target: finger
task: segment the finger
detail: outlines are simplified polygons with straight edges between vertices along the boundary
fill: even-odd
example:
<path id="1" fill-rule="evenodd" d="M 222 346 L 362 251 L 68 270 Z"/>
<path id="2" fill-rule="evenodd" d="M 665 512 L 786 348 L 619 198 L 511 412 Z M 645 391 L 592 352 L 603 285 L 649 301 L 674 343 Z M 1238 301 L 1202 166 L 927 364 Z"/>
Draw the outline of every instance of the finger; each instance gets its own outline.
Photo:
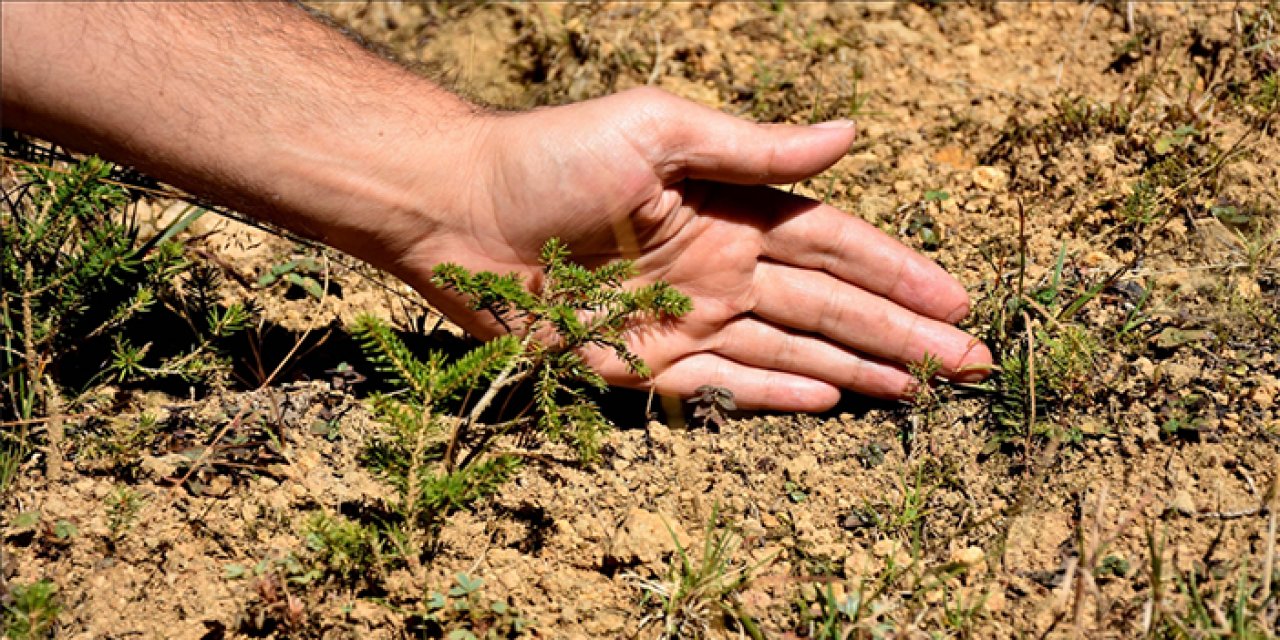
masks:
<path id="1" fill-rule="evenodd" d="M 787 331 L 757 319 L 743 317 L 730 322 L 718 336 L 715 352 L 745 365 L 796 374 L 815 379 L 866 395 L 890 399 L 903 398 L 915 383 L 913 377 L 900 367 L 853 353 L 819 337 Z"/>
<path id="2" fill-rule="evenodd" d="M 653 383 L 659 394 L 692 397 L 698 388 L 707 385 L 723 387 L 733 392 L 736 405 L 744 409 L 757 409 L 764 408 L 780 411 L 814 412 L 829 409 L 840 399 L 840 391 L 833 385 L 801 375 L 752 367 L 712 353 L 699 353 L 675 362 L 655 377 Z"/>
<path id="3" fill-rule="evenodd" d="M 877 294 L 851 285 L 824 272 L 763 262 L 756 269 L 751 300 L 755 314 L 769 321 L 796 330 L 821 334 L 855 351 L 903 365 L 924 360 L 927 354 L 940 358 L 942 375 L 953 375 L 972 365 L 990 364 L 991 356 L 986 347 L 952 325 L 917 314 Z"/>
<path id="4" fill-rule="evenodd" d="M 762 125 L 739 119 L 710 108 L 653 89 L 641 89 L 619 95 L 647 100 L 648 121 L 632 129 L 632 134 L 643 141 L 636 146 L 647 154 L 664 183 L 669 184 L 684 178 L 704 179 L 737 184 L 778 184 L 798 181 L 819 173 L 839 160 L 849 149 L 856 135 L 856 127 L 852 121 L 838 121 L 812 126 Z"/>
<path id="5" fill-rule="evenodd" d="M 932 261 L 862 220 L 835 208 L 775 189 L 762 187 L 738 191 L 736 196 L 721 199 L 717 207 L 727 210 L 749 208 L 769 213 L 764 229 L 763 255 L 780 263 L 822 270 L 845 281 L 890 299 L 906 308 L 934 319 L 957 323 L 969 312 L 969 296 L 961 283 Z"/>

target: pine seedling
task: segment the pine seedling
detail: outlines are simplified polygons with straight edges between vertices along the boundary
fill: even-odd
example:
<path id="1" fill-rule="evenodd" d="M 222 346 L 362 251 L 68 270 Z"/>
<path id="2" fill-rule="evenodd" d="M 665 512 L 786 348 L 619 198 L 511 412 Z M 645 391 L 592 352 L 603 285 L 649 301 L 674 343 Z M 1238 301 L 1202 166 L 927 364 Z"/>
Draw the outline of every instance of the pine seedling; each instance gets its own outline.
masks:
<path id="1" fill-rule="evenodd" d="M 565 441 L 575 446 L 584 460 L 594 459 L 608 423 L 586 394 L 586 389 L 606 390 L 606 381 L 583 361 L 580 350 L 592 346 L 608 348 L 637 375 L 648 377 L 651 373 L 646 364 L 629 349 L 625 338 L 643 322 L 676 319 L 691 310 L 691 300 L 662 280 L 629 292 L 620 285 L 635 274 L 631 261 L 618 261 L 593 270 L 570 262 L 568 247 L 554 237 L 545 244 L 540 255 L 544 273 L 541 291 L 535 294 L 527 289 L 518 274 L 471 273 L 458 265 L 446 264 L 436 267 L 432 283 L 467 296 L 473 309 L 488 311 L 508 328 L 515 322 L 527 336 L 497 382 L 505 385 L 527 377 L 533 379 L 538 430 L 554 441 Z M 483 402 L 476 405 L 483 411 Z"/>
<path id="2" fill-rule="evenodd" d="M 3 629 L 3 637 L 18 640 L 35 640 L 53 637 L 56 626 L 56 619 L 62 608 L 57 592 L 57 586 L 48 579 L 28 584 L 14 584 L 10 586 L 0 608 L 0 629 Z"/>
<path id="3" fill-rule="evenodd" d="M 353 330 L 372 362 L 401 389 L 372 397 L 372 408 L 388 429 L 365 454 L 366 461 L 397 491 L 383 530 L 392 546 L 409 562 L 414 564 L 443 518 L 497 491 L 519 469 L 520 457 L 494 452 L 496 439 L 519 428 L 574 446 L 585 462 L 597 457 L 600 440 L 610 425 L 585 389 L 607 389 L 606 381 L 586 364 L 579 350 L 592 346 L 608 347 L 638 375 L 650 375 L 647 365 L 627 347 L 626 336 L 644 322 L 674 319 L 690 310 L 691 302 L 667 283 L 659 282 L 626 291 L 621 284 L 635 273 L 629 261 L 590 269 L 570 262 L 567 247 L 553 238 L 542 249 L 543 276 L 541 289 L 534 293 L 517 274 L 473 273 L 458 265 L 444 264 L 435 268 L 433 284 L 467 296 L 473 309 L 487 311 L 512 332 L 487 342 L 452 362 L 438 350 L 419 358 L 385 322 L 367 315 L 359 318 Z M 499 392 L 525 381 L 532 383 L 534 416 L 522 416 L 496 424 L 485 424 L 481 418 Z M 445 410 L 446 405 L 461 402 L 461 418 Z M 481 387 L 486 390 L 473 402 L 472 393 Z"/>
<path id="4" fill-rule="evenodd" d="M 218 273 L 192 265 L 174 236 L 204 212 L 193 208 L 153 239 L 143 239 L 129 192 L 111 179 L 112 165 L 92 157 L 63 166 L 25 168 L 19 185 L 5 192 L 0 212 L 0 268 L 0 420 L 29 421 L 47 416 L 48 465 L 51 476 L 60 468 L 62 427 L 59 416 L 75 409 L 78 397 L 102 382 L 176 376 L 192 381 L 215 382 L 228 368 L 215 343 L 246 324 L 250 313 L 241 306 L 222 307 L 214 293 Z M 191 341 L 131 343 L 130 336 L 152 339 L 155 332 L 140 328 L 144 317 L 160 322 L 173 320 L 162 316 L 174 312 L 192 326 Z M 31 449 L 24 432 L 0 432 L 0 460 L 22 459 Z"/>

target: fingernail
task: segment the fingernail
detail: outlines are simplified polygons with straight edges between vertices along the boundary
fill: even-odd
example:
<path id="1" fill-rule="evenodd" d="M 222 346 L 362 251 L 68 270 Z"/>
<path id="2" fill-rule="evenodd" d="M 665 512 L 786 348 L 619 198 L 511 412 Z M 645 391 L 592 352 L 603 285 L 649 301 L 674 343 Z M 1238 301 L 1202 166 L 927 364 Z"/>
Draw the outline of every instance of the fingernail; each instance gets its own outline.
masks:
<path id="1" fill-rule="evenodd" d="M 836 120 L 818 123 L 811 125 L 811 127 L 821 129 L 847 129 L 855 127 L 855 121 L 845 119 Z"/>

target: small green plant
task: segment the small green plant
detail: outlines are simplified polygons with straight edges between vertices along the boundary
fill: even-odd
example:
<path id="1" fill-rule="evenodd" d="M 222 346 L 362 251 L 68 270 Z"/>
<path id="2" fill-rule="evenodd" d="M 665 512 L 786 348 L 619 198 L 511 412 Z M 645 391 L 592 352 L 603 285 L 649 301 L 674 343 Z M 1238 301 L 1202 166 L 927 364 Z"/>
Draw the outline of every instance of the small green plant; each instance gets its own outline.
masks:
<path id="1" fill-rule="evenodd" d="M 77 398 L 100 382 L 175 376 L 195 381 L 213 382 L 227 370 L 216 343 L 246 324 L 249 313 L 242 305 L 221 306 L 215 291 L 219 272 L 193 265 L 173 237 L 204 212 L 193 208 L 154 238 L 142 239 L 128 191 L 109 178 L 112 166 L 93 157 L 66 166 L 32 167 L 22 175 L 23 182 L 6 194 L 0 215 L 0 325 L 0 421 L 17 421 L 20 429 L 0 431 L 0 450 L 4 459 L 20 458 L 30 450 L 26 426 L 46 419 L 49 473 L 56 476 L 62 462 L 62 415 L 76 409 Z M 160 346 L 144 323 L 186 321 L 194 332 L 189 342 Z M 179 318 L 165 317 L 177 311 Z"/>
<path id="2" fill-rule="evenodd" d="M 555 441 L 565 441 L 575 446 L 584 460 L 593 460 L 608 424 L 584 389 L 607 390 L 607 383 L 584 362 L 579 351 L 590 346 L 608 348 L 636 374 L 647 377 L 651 373 L 646 364 L 628 348 L 626 337 L 645 322 L 666 322 L 690 312 L 691 300 L 661 280 L 632 291 L 622 289 L 622 283 L 635 274 L 631 261 L 620 261 L 591 270 L 569 261 L 569 249 L 555 237 L 545 244 L 540 255 L 544 273 L 540 292 L 532 293 L 518 274 L 471 273 L 457 265 L 446 264 L 436 267 L 433 282 L 443 288 L 453 290 L 469 298 L 472 309 L 487 311 L 510 329 L 510 322 L 520 323 L 524 339 L 510 335 L 493 342 L 497 353 L 507 354 L 495 383 L 470 412 L 476 417 L 488 406 L 487 401 L 503 387 L 527 379 L 533 380 L 538 431 Z"/>
<path id="3" fill-rule="evenodd" d="M 900 498 L 896 504 L 886 504 L 878 512 L 877 526 L 883 531 L 899 536 L 905 536 L 910 540 L 912 549 L 917 552 L 924 541 L 924 530 L 931 511 L 929 504 L 936 487 L 926 480 L 925 466 L 921 465 L 916 470 L 909 482 L 906 474 L 900 478 Z"/>
<path id="4" fill-rule="evenodd" d="M 862 568 L 864 572 L 849 576 L 842 582 L 830 580 L 819 586 L 802 583 L 790 602 L 796 615 L 795 631 L 798 635 L 819 640 L 846 640 L 854 638 L 895 638 L 907 627 L 922 632 L 931 628 L 938 629 L 925 637 L 969 637 L 976 622 L 983 614 L 987 598 L 976 590 L 965 591 L 958 588 L 957 578 L 970 570 L 967 566 L 953 561 L 931 566 L 922 561 L 918 548 L 909 560 L 902 562 L 891 553 Z"/>
<path id="5" fill-rule="evenodd" d="M 1209 572 L 1203 566 L 1173 575 L 1173 581 L 1177 591 L 1157 606 L 1151 637 L 1174 640 L 1189 640 L 1203 638 L 1253 640 L 1271 640 L 1276 637 L 1278 620 L 1276 610 L 1275 589 L 1280 586 L 1280 576 L 1262 576 L 1244 565 L 1233 571 Z M 1266 586 L 1269 578 L 1271 586 Z"/>
<path id="6" fill-rule="evenodd" d="M 4 637 L 13 640 L 35 640 L 53 637 L 57 617 L 62 607 L 57 597 L 57 586 L 50 580 L 42 580 L 31 584 L 14 584 L 10 585 L 6 604 L 3 605 L 3 614 L 0 619 L 3 623 Z"/>
<path id="7" fill-rule="evenodd" d="M 320 283 L 327 279 L 324 265 L 316 259 L 304 257 L 292 259 L 269 268 L 259 277 L 256 284 L 260 287 L 266 288 L 279 284 L 284 284 L 291 288 L 296 288 L 318 300 L 324 296 L 324 286 Z"/>
<path id="8" fill-rule="evenodd" d="M 752 565 L 735 559 L 741 540 L 732 530 L 716 527 L 719 516 L 718 505 L 705 525 L 703 548 L 696 558 L 687 550 L 672 529 L 668 528 L 677 550 L 664 578 L 655 580 L 632 576 L 642 593 L 641 605 L 656 609 L 641 621 L 641 628 L 657 621 L 660 625 L 659 638 L 691 638 L 706 637 L 726 618 L 734 621 L 742 632 L 755 639 L 764 638 L 754 619 L 743 610 L 738 596 L 750 583 L 759 569 L 773 559 L 769 557 Z"/>
<path id="9" fill-rule="evenodd" d="M 449 640 L 500 640 L 525 636 L 531 625 L 507 601 L 486 599 L 482 594 L 483 580 L 459 572 L 455 577 L 456 584 L 444 592 L 430 592 L 425 602 L 425 611 L 422 617 L 422 626 L 429 637 L 440 637 Z"/>
<path id="10" fill-rule="evenodd" d="M 388 550 L 384 548 L 384 540 L 375 527 L 321 513 L 315 513 L 310 516 L 304 527 L 305 544 L 324 573 L 347 582 L 353 582 L 360 577 L 371 572 L 376 575 L 388 559 Z"/>
<path id="11" fill-rule="evenodd" d="M 921 360 L 908 363 L 908 373 L 912 376 L 914 384 L 912 401 L 915 406 L 927 410 L 932 410 L 938 403 L 939 399 L 937 391 L 933 386 L 942 367 L 942 361 L 937 355 L 930 353 L 925 353 Z"/>
<path id="12" fill-rule="evenodd" d="M 404 558 L 419 554 L 440 519 L 495 491 L 520 467 L 518 456 L 492 453 L 496 440 L 516 429 L 528 429 L 574 446 L 584 461 L 593 460 L 609 423 L 583 388 L 608 389 L 605 381 L 584 362 L 579 350 L 590 345 L 608 347 L 638 375 L 649 375 L 648 367 L 628 349 L 625 336 L 643 321 L 676 318 L 689 310 L 690 300 L 660 281 L 629 292 L 620 286 L 633 272 L 630 262 L 619 262 L 591 270 L 569 262 L 567 247 L 554 238 L 542 248 L 543 286 L 535 294 L 517 274 L 472 273 L 457 265 L 443 264 L 435 268 L 434 284 L 466 296 L 474 309 L 487 311 L 507 327 L 516 322 L 525 337 L 510 333 L 496 338 L 449 364 L 442 353 L 431 353 L 423 360 L 414 355 L 386 324 L 367 315 L 358 320 L 354 331 L 379 369 L 404 387 L 402 393 L 375 395 L 372 405 L 389 430 L 367 453 L 366 461 L 395 487 L 398 497 L 392 508 L 397 517 L 391 524 Z M 480 419 L 499 393 L 526 379 L 532 382 L 536 420 L 523 415 L 491 426 Z M 448 402 L 462 401 L 467 414 L 460 419 L 442 413 Z M 474 403 L 469 401 L 474 389 L 487 384 L 487 388 Z"/>
<path id="13" fill-rule="evenodd" d="M 845 640 L 851 638 L 867 637 L 877 639 L 891 637 L 896 625 L 883 617 L 888 613 L 886 605 L 881 602 L 867 598 L 868 594 L 864 591 L 865 581 L 859 580 L 859 590 L 839 597 L 832 584 L 827 584 L 817 592 L 813 602 L 801 601 L 799 608 L 803 613 L 801 626 L 807 631 L 808 635 L 816 640 Z"/>
<path id="14" fill-rule="evenodd" d="M 364 462 L 394 487 L 394 495 L 367 524 L 339 516 L 314 515 L 305 528 L 306 543 L 325 574 L 346 581 L 374 579 L 388 563 L 420 569 L 438 528 L 447 516 L 493 494 L 521 467 L 520 455 L 496 450 L 499 442 L 509 435 L 540 436 L 573 446 L 583 461 L 593 461 L 609 424 L 584 388 L 607 389 L 605 381 L 583 361 L 580 350 L 591 345 L 609 348 L 638 375 L 649 375 L 648 367 L 627 347 L 626 336 L 644 322 L 670 320 L 690 310 L 690 300 L 661 281 L 628 292 L 620 285 L 633 274 L 631 263 L 621 262 L 590 269 L 569 262 L 569 250 L 553 238 L 542 249 L 543 276 L 540 291 L 533 292 L 518 274 L 473 273 L 455 264 L 436 266 L 434 284 L 466 295 L 474 309 L 486 311 L 511 331 L 451 361 L 440 351 L 418 357 L 385 322 L 370 316 L 360 317 L 352 330 L 379 371 L 389 376 L 397 390 L 373 395 L 370 404 L 385 428 L 363 454 Z M 509 392 L 521 382 L 528 382 L 533 391 L 532 411 L 495 423 L 486 422 L 486 413 L 500 392 Z"/>
<path id="15" fill-rule="evenodd" d="M 108 495 L 105 501 L 108 527 L 112 539 L 119 539 L 133 526 L 144 503 L 144 498 L 139 492 L 127 485 L 118 485 L 114 491 Z"/>
<path id="16" fill-rule="evenodd" d="M 710 425 L 718 429 L 722 429 L 726 426 L 729 414 L 737 410 L 733 392 L 729 389 L 713 385 L 703 385 L 695 389 L 694 395 L 687 402 L 695 408 L 692 415 L 694 420 L 701 421 L 704 426 Z"/>
<path id="17" fill-rule="evenodd" d="M 139 467 L 142 454 L 155 444 L 163 431 L 154 414 L 144 413 L 137 416 L 115 416 L 105 419 L 89 421 L 77 430 L 77 466 L 84 471 L 111 473 L 123 479 L 133 476 Z"/>
<path id="18" fill-rule="evenodd" d="M 246 609 L 240 620 L 240 632 L 259 635 L 270 629 L 279 629 L 296 634 L 305 630 L 309 621 L 303 593 L 321 577 L 320 570 L 309 567 L 291 552 L 262 559 L 251 568 L 235 563 L 224 565 L 224 575 L 229 580 L 248 580 L 253 596 L 246 604 Z"/>

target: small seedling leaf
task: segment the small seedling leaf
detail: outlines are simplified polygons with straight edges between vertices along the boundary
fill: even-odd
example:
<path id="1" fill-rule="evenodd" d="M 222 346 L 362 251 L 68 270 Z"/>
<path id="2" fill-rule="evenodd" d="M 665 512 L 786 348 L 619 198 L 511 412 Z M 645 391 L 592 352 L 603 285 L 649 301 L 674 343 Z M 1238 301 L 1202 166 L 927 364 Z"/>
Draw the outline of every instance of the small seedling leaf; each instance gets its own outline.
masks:
<path id="1" fill-rule="evenodd" d="M 807 494 L 799 484 L 789 481 L 784 484 L 784 490 L 791 501 L 798 504 L 804 502 L 807 498 Z"/>
<path id="2" fill-rule="evenodd" d="M 57 539 L 65 541 L 77 535 L 79 529 L 72 523 L 65 520 L 59 520 L 53 527 L 53 531 L 54 535 Z"/>
<path id="3" fill-rule="evenodd" d="M 432 592 L 426 603 L 427 608 L 430 610 L 437 610 L 444 609 L 447 605 L 447 600 L 444 594 L 436 592 Z"/>
<path id="4" fill-rule="evenodd" d="M 465 595 L 473 593 L 479 590 L 484 584 L 483 580 L 479 578 L 474 578 L 464 573 L 458 573 L 456 576 L 458 586 L 454 588 L 463 590 L 458 595 Z"/>
<path id="5" fill-rule="evenodd" d="M 33 528 L 39 523 L 41 515 L 40 511 L 36 510 L 29 510 L 22 512 L 15 516 L 10 526 L 10 531 L 14 533 L 27 531 Z"/>
<path id="6" fill-rule="evenodd" d="M 248 570 L 245 566 L 237 563 L 230 563 L 225 565 L 224 566 L 224 577 L 231 580 L 243 578 L 247 574 Z"/>

